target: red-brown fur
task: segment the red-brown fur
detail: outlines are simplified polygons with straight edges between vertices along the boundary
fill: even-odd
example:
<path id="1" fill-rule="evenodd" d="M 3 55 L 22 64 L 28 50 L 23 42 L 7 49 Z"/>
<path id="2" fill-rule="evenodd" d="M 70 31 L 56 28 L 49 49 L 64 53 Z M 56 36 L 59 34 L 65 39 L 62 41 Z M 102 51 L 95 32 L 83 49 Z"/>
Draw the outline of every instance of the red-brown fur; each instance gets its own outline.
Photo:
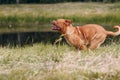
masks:
<path id="1" fill-rule="evenodd" d="M 102 26 L 95 24 L 87 24 L 82 26 L 78 26 L 74 27 L 72 24 L 72 21 L 71 20 L 59 19 L 57 20 L 55 20 L 52 22 L 53 26 L 53 30 L 56 30 L 61 32 L 61 34 L 64 34 L 64 37 L 69 44 L 73 46 L 77 49 L 81 50 L 94 49 L 98 48 L 104 41 L 108 35 L 110 35 L 115 36 L 120 35 L 120 27 L 118 26 L 113 27 L 118 29 L 118 31 L 117 32 L 113 32 L 105 30 Z"/>

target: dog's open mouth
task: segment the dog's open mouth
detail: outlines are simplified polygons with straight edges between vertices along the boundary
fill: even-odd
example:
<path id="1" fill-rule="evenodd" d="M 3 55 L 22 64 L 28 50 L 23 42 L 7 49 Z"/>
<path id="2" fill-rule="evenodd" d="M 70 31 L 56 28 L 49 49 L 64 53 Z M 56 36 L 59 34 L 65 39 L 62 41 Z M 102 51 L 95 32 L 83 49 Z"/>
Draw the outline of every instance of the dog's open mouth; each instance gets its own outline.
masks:
<path id="1" fill-rule="evenodd" d="M 60 27 L 56 26 L 58 25 L 52 24 L 52 30 L 60 30 Z"/>

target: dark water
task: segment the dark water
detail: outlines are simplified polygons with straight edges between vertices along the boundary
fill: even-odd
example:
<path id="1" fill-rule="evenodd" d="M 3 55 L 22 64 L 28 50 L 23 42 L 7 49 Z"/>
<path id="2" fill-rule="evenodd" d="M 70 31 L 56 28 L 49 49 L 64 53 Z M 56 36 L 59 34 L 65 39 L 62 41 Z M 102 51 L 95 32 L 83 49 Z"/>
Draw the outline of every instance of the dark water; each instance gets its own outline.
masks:
<path id="1" fill-rule="evenodd" d="M 53 44 L 55 41 L 55 40 L 59 38 L 60 34 L 61 33 L 55 32 L 23 32 L 19 33 L 8 33 L 0 34 L 0 46 L 18 46 L 31 45 L 31 46 L 35 43 L 42 43 L 40 42 L 47 44 L 45 43 L 49 43 Z M 114 37 L 108 36 L 105 41 L 103 45 L 108 45 L 112 43 L 113 42 L 114 42 L 118 44 L 120 44 L 120 36 Z M 62 41 L 63 42 L 65 42 L 64 38 Z"/>
<path id="2" fill-rule="evenodd" d="M 41 42 L 47 44 L 45 43 L 49 43 L 53 44 L 55 40 L 55 39 L 59 38 L 60 34 L 56 32 L 22 32 L 20 33 L 11 33 L 7 34 L 9 33 L 0 34 L 0 45 L 3 46 L 18 46 L 16 45 L 22 46 L 27 45 L 25 44 L 31 45 L 35 43 L 40 43 Z"/>

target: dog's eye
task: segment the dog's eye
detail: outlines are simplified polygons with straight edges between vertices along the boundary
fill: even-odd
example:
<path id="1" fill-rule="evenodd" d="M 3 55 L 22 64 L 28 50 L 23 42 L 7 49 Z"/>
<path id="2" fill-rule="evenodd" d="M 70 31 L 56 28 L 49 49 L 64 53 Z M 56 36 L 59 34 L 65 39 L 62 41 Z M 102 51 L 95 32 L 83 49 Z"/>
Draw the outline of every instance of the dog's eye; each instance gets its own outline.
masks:
<path id="1" fill-rule="evenodd" d="M 68 26 L 68 24 L 66 22 L 62 23 L 66 26 Z"/>

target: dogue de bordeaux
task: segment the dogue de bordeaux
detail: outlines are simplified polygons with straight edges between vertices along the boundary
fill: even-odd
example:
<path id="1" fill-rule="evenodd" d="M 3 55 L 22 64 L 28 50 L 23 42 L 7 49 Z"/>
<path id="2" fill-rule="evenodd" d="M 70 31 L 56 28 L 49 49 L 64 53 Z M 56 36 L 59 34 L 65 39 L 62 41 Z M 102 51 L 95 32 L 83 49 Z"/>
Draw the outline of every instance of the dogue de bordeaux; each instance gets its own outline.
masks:
<path id="1" fill-rule="evenodd" d="M 113 27 L 118 29 L 118 31 L 116 32 L 108 31 L 103 28 L 102 26 L 95 24 L 88 24 L 81 26 L 74 26 L 73 27 L 72 22 L 71 20 L 61 19 L 56 19 L 58 20 L 53 20 L 52 23 L 53 27 L 51 28 L 54 30 L 56 30 L 62 33 L 60 34 L 63 34 L 65 39 L 66 39 L 67 43 L 73 46 L 77 49 L 82 50 L 95 49 L 99 47 L 105 40 L 108 35 L 115 36 L 116 36 L 120 35 L 120 28 L 119 26 L 115 26 Z"/>

